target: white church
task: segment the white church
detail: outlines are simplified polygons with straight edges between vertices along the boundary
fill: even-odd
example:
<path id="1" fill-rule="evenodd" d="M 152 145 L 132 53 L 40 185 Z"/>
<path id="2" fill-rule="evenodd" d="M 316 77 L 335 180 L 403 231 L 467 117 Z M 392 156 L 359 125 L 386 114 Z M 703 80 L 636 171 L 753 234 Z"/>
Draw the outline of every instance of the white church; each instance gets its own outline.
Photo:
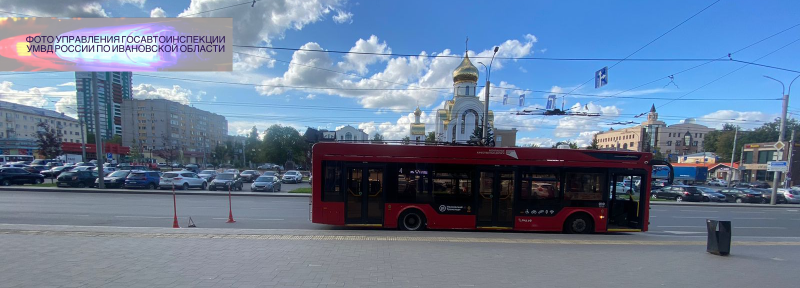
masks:
<path id="1" fill-rule="evenodd" d="M 435 132 L 438 142 L 446 142 L 467 143 L 477 127 L 482 126 L 484 103 L 477 94 L 478 88 L 479 71 L 471 62 L 467 54 L 453 73 L 453 98 L 445 102 L 445 107 L 437 111 Z M 515 147 L 517 129 L 513 128 L 509 130 L 493 129 L 496 147 Z M 488 125 L 494 129 L 494 115 L 491 109 L 488 113 Z"/>

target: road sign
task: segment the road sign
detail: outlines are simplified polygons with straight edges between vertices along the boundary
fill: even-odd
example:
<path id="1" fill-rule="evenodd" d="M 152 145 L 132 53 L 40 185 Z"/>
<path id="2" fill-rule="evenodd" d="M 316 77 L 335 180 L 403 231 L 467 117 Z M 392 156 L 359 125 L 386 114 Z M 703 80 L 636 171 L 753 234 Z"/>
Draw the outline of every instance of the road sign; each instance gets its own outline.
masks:
<path id="1" fill-rule="evenodd" d="M 595 88 L 599 88 L 606 85 L 608 82 L 608 67 L 604 67 L 596 72 L 595 77 Z"/>
<path id="2" fill-rule="evenodd" d="M 769 161 L 767 164 L 767 171 L 782 172 L 788 172 L 788 162 L 786 161 Z"/>
<path id="3" fill-rule="evenodd" d="M 113 157 L 112 153 L 107 153 L 106 158 L 109 159 L 113 158 Z"/>
<path id="4" fill-rule="evenodd" d="M 786 145 L 782 142 L 779 141 L 775 143 L 774 146 L 777 150 L 782 150 L 785 146 Z"/>

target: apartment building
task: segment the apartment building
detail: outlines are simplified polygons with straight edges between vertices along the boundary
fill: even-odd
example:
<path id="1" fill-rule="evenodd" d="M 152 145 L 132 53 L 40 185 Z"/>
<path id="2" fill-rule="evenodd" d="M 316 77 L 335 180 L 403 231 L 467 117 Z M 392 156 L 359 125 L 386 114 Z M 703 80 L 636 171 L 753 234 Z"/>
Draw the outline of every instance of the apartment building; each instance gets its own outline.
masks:
<path id="1" fill-rule="evenodd" d="M 0 154 L 13 155 L 35 155 L 34 151 L 38 149 L 36 144 L 37 132 L 42 130 L 37 125 L 41 122 L 46 122 L 61 138 L 62 142 L 71 143 L 81 143 L 81 139 L 79 122 L 75 119 L 51 110 L 39 108 L 18 104 L 2 101 L 0 101 L 0 118 L 3 122 L 4 129 L 0 129 Z"/>

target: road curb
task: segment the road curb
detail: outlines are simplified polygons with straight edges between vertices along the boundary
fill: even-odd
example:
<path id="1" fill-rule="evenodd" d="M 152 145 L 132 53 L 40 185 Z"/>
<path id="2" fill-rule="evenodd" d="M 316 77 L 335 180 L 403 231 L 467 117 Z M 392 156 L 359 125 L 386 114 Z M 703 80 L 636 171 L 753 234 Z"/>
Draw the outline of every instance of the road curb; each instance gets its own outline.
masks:
<path id="1" fill-rule="evenodd" d="M 673 202 L 651 201 L 651 206 L 679 206 L 692 207 L 690 206 L 699 207 L 719 207 L 752 208 L 800 208 L 800 206 L 792 206 L 789 204 L 780 204 L 776 205 L 762 204 L 756 204 L 744 203 L 740 204 L 734 203 L 724 203 L 702 202 Z"/>
<path id="2" fill-rule="evenodd" d="M 35 187 L 31 188 L 7 187 L 0 187 L 0 192 L 32 192 L 57 193 L 61 192 L 72 193 L 117 194 L 159 195 L 171 195 L 174 193 L 170 190 L 158 191 L 126 190 L 112 189 L 104 190 L 89 188 L 90 189 L 67 188 L 39 188 Z M 266 193 L 260 194 L 256 194 L 252 192 L 247 193 L 237 192 L 231 192 L 230 195 L 235 196 L 262 197 L 309 197 L 311 194 L 299 193 L 290 193 L 272 194 Z M 223 192 L 199 191 L 175 191 L 174 194 L 178 195 L 194 195 L 217 196 L 228 196 L 228 192 Z"/>

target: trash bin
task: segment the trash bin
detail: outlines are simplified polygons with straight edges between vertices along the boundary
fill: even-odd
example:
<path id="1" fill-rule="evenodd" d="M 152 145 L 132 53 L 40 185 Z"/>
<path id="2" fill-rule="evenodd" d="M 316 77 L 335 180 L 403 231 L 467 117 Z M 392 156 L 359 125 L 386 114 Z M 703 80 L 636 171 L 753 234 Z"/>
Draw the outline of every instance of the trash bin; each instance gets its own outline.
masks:
<path id="1" fill-rule="evenodd" d="M 717 255 L 725 256 L 730 254 L 731 238 L 731 221 L 720 221 L 707 219 L 707 230 L 708 234 L 707 245 L 707 252 Z"/>

